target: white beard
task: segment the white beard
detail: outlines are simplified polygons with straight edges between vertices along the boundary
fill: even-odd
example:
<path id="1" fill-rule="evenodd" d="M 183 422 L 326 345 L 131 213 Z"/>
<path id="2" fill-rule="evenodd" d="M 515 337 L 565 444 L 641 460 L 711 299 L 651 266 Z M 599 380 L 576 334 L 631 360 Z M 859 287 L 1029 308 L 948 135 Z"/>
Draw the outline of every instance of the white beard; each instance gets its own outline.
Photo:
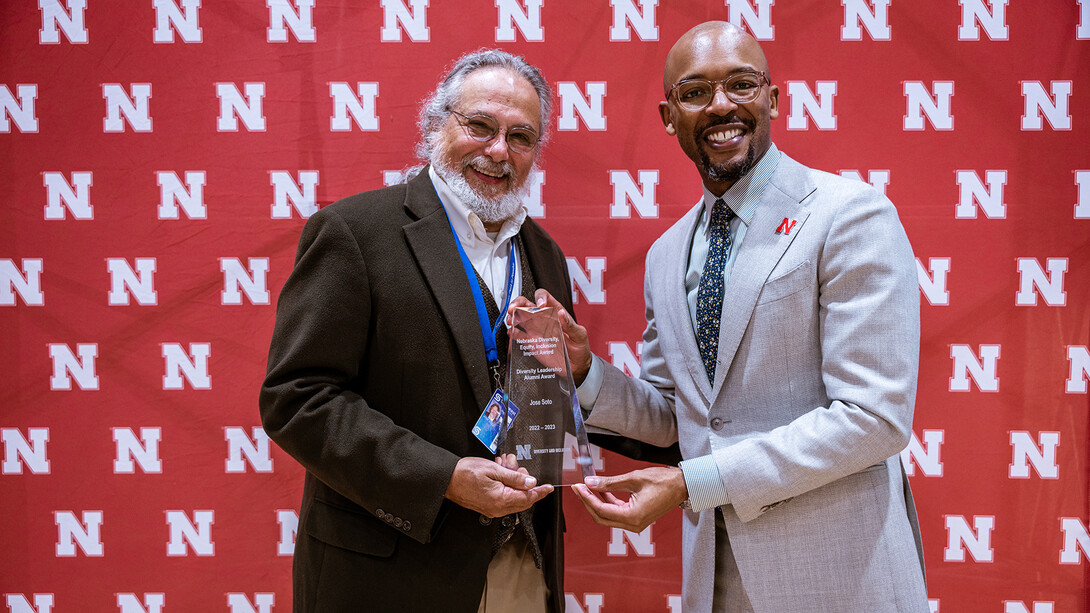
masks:
<path id="1" fill-rule="evenodd" d="M 437 173 L 447 184 L 457 197 L 486 224 L 498 223 L 515 218 L 519 211 L 523 206 L 523 200 L 529 190 L 525 180 L 508 191 L 492 196 L 488 196 L 479 192 L 469 184 L 462 172 L 467 167 L 473 167 L 491 174 L 505 173 L 509 176 L 514 176 L 515 171 L 509 162 L 494 162 L 482 155 L 462 160 L 460 168 L 455 167 L 442 143 L 436 143 L 432 156 L 431 162 Z"/>

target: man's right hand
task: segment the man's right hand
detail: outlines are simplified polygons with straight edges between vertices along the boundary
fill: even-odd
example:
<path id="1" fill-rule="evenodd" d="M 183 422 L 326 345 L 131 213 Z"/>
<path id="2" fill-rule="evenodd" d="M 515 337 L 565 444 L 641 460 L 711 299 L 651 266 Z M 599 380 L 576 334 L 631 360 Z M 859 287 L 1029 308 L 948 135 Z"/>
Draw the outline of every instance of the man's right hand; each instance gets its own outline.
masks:
<path id="1" fill-rule="evenodd" d="M 524 471 L 513 470 L 493 461 L 475 457 L 465 457 L 457 462 L 451 481 L 444 496 L 463 507 L 479 512 L 488 517 L 499 517 L 525 510 L 554 490 L 552 485 L 536 486 L 536 479 L 527 475 Z"/>
<path id="2" fill-rule="evenodd" d="M 521 307 L 551 307 L 556 309 L 564 336 L 565 343 L 574 381 L 576 385 L 582 384 L 590 368 L 593 357 L 586 328 L 578 324 L 566 309 L 546 289 L 538 289 L 535 293 L 535 303 L 531 303 L 526 297 L 518 296 L 512 301 L 508 309 L 507 322 L 510 323 L 513 309 Z"/>

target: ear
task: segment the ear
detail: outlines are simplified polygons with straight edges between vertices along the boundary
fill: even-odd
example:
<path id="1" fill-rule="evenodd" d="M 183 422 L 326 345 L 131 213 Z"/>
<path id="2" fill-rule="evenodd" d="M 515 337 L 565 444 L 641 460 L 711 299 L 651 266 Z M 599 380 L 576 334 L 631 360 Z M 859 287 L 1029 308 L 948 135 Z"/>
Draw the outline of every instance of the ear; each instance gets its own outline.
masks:
<path id="1" fill-rule="evenodd" d="M 779 114 L 778 107 L 778 99 L 779 87 L 770 84 L 769 89 L 769 113 L 770 119 L 777 119 Z"/>
<path id="2" fill-rule="evenodd" d="M 675 128 L 672 116 L 672 111 L 668 102 L 664 101 L 659 103 L 659 107 L 660 117 L 665 128 L 666 133 L 671 136 L 676 135 L 676 128 Z"/>

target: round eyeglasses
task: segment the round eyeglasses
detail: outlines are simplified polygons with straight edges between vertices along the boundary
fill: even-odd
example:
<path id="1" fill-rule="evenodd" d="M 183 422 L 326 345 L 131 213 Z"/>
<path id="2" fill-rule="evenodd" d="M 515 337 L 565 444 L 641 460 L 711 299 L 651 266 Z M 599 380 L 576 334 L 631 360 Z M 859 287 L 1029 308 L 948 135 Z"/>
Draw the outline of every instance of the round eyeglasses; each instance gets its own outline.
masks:
<path id="1" fill-rule="evenodd" d="M 667 93 L 667 99 L 676 92 L 678 103 L 685 109 L 691 111 L 701 111 L 711 104 L 715 96 L 716 87 L 721 84 L 725 95 L 728 99 L 737 104 L 741 104 L 753 101 L 760 94 L 762 83 L 768 83 L 766 74 L 762 71 L 747 71 L 735 73 L 726 79 L 712 81 L 700 79 L 686 79 L 674 84 Z"/>
<path id="2" fill-rule="evenodd" d="M 501 131 L 495 119 L 486 115 L 476 115 L 468 116 L 448 107 L 449 111 L 457 116 L 459 122 L 469 136 L 475 140 L 482 142 L 489 142 L 498 135 Z M 539 142 L 539 136 L 529 128 L 516 126 L 505 130 L 505 141 L 510 149 L 518 153 L 527 153 L 533 150 Z"/>

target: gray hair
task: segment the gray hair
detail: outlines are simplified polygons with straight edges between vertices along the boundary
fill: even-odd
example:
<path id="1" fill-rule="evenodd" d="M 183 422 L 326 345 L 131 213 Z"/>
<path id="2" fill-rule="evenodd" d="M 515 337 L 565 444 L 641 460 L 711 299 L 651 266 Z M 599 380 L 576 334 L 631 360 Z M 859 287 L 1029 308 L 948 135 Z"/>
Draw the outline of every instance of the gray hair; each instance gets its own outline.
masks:
<path id="1" fill-rule="evenodd" d="M 462 56 L 456 61 L 435 90 L 423 103 L 419 114 L 418 123 L 420 138 L 416 146 L 417 158 L 426 163 L 430 160 L 433 150 L 433 140 L 440 125 L 446 120 L 450 113 L 449 109 L 458 99 L 461 93 L 461 87 L 466 77 L 476 70 L 495 67 L 509 70 L 525 78 L 536 91 L 540 104 L 539 143 L 543 145 L 546 141 L 552 102 L 552 93 L 547 82 L 536 67 L 528 63 L 521 57 L 496 49 L 481 49 Z"/>

